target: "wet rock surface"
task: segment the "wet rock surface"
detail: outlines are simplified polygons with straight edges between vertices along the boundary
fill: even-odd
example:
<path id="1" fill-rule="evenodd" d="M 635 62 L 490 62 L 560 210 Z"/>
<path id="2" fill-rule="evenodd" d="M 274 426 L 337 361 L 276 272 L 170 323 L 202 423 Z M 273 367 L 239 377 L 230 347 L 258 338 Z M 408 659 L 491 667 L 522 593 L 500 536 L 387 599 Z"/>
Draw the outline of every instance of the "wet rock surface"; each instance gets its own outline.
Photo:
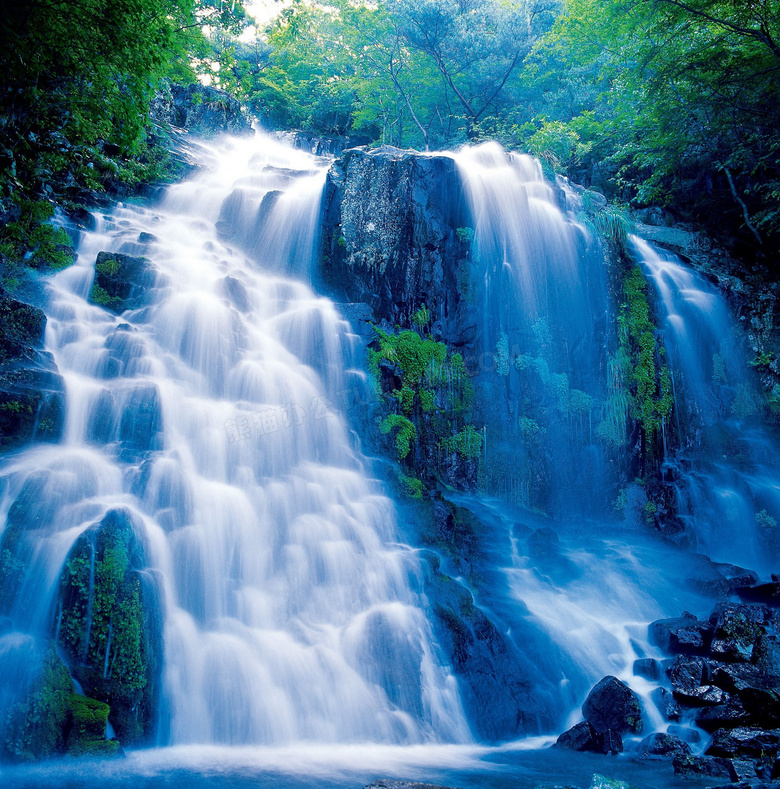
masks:
<path id="1" fill-rule="evenodd" d="M 106 714 L 123 744 L 149 742 L 156 729 L 162 653 L 162 623 L 156 581 L 146 570 L 145 550 L 128 513 L 123 510 L 112 510 L 99 522 L 83 533 L 70 552 L 59 582 L 58 643 L 73 669 L 73 674 L 88 695 L 107 706 Z"/>
<path id="2" fill-rule="evenodd" d="M 656 732 L 643 739 L 639 746 L 638 753 L 642 757 L 665 758 L 670 759 L 687 756 L 691 754 L 691 747 L 677 736 L 666 733 Z"/>
<path id="3" fill-rule="evenodd" d="M 777 672 L 778 656 L 777 628 L 780 618 L 773 604 L 720 602 L 705 621 L 687 613 L 679 618 L 654 622 L 649 627 L 650 639 L 675 656 L 665 669 L 674 699 L 681 709 L 681 714 L 712 735 L 703 756 L 679 755 L 674 760 L 675 771 L 680 775 L 724 777 L 739 785 L 756 786 L 773 777 L 768 761 L 775 762 L 780 748 L 780 676 Z"/>
<path id="4" fill-rule="evenodd" d="M 612 676 L 607 676 L 594 686 L 583 705 L 582 710 L 585 720 L 562 734 L 556 742 L 556 746 L 578 751 L 588 751 L 606 754 L 615 754 L 623 751 L 623 742 L 622 735 L 639 733 L 643 728 L 642 709 L 638 696 L 624 683 Z"/>
<path id="5" fill-rule="evenodd" d="M 64 385 L 52 356 L 42 350 L 46 320 L 45 314 L 38 308 L 10 297 L 0 292 L 0 448 L 6 449 L 18 446 L 32 440 L 56 441 L 61 436 L 64 414 Z"/>
<path id="6" fill-rule="evenodd" d="M 424 304 L 431 311 L 433 335 L 459 347 L 474 341 L 477 331 L 477 311 L 464 294 L 462 286 L 469 278 L 469 244 L 457 232 L 466 222 L 461 184 L 454 160 L 448 156 L 430 155 L 383 146 L 373 150 L 357 148 L 346 151 L 330 168 L 325 191 L 324 254 L 323 276 L 331 288 L 341 297 L 350 301 L 367 303 L 374 312 L 376 322 L 386 321 L 391 325 L 411 325 L 413 313 Z"/>
<path id="7" fill-rule="evenodd" d="M 597 732 L 602 733 L 610 730 L 622 733 L 639 733 L 643 727 L 641 704 L 637 695 L 624 683 L 612 676 L 606 676 L 592 690 L 583 705 L 582 710 L 585 719 Z"/>
<path id="8" fill-rule="evenodd" d="M 160 91 L 152 102 L 151 113 L 153 119 L 161 123 L 167 123 L 188 131 L 196 136 L 211 137 L 223 133 L 237 134 L 252 133 L 250 120 L 244 115 L 237 99 L 216 88 L 195 83 L 188 85 L 172 84 Z"/>
<path id="9" fill-rule="evenodd" d="M 148 298 L 148 290 L 154 285 L 156 277 L 154 265 L 146 258 L 105 251 L 98 253 L 95 269 L 95 278 L 88 298 L 92 303 L 103 307 L 119 315 L 127 309 L 135 309 L 145 304 Z"/>

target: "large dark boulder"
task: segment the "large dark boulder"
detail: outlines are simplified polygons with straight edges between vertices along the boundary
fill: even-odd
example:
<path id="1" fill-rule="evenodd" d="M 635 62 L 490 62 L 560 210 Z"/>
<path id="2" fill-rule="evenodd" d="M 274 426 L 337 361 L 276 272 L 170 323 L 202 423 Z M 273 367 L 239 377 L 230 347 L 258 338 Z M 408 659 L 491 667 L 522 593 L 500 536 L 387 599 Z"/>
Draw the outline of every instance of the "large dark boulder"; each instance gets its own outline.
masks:
<path id="1" fill-rule="evenodd" d="M 57 441 L 61 435 L 64 416 L 64 385 L 51 354 L 42 350 L 46 320 L 45 314 L 38 308 L 0 293 L 0 448 L 8 449 L 31 440 Z"/>
<path id="2" fill-rule="evenodd" d="M 702 657 L 693 657 L 678 655 L 668 668 L 667 672 L 670 678 L 674 694 L 690 691 L 703 685 L 709 684 L 710 668 L 709 662 Z"/>
<path id="3" fill-rule="evenodd" d="M 708 619 L 714 628 L 711 650 L 712 655 L 720 660 L 729 661 L 751 661 L 754 645 L 763 631 L 768 612 L 761 606 L 720 603 Z"/>
<path id="4" fill-rule="evenodd" d="M 686 613 L 682 617 L 655 621 L 649 627 L 649 638 L 650 642 L 669 652 L 687 654 L 706 654 L 709 650 L 713 635 L 713 627 L 707 622 L 700 621 L 695 617 Z"/>
<path id="5" fill-rule="evenodd" d="M 155 268 L 148 259 L 118 253 L 102 251 L 98 253 L 95 268 L 95 278 L 89 296 L 91 302 L 119 314 L 129 309 L 137 309 L 148 301 L 148 289 L 154 286 L 156 278 Z"/>
<path id="6" fill-rule="evenodd" d="M 461 183 L 454 160 L 448 156 L 424 154 L 383 146 L 377 149 L 357 148 L 348 150 L 329 170 L 325 192 L 324 251 L 323 277 L 330 286 L 345 300 L 366 302 L 372 307 L 377 322 L 386 321 L 391 325 L 411 326 L 413 314 L 424 304 L 431 312 L 433 333 L 448 343 L 460 346 L 475 341 L 478 322 L 477 312 L 466 296 L 470 274 L 469 245 L 463 225 L 467 222 Z"/>
<path id="7" fill-rule="evenodd" d="M 158 589 L 146 569 L 145 550 L 128 513 L 122 510 L 112 510 L 100 521 L 81 535 L 70 552 L 61 576 L 57 616 L 59 645 L 73 667 L 74 675 L 88 696 L 110 706 L 108 717 L 123 745 L 150 742 L 156 726 L 162 656 L 161 620 Z"/>
<path id="8" fill-rule="evenodd" d="M 560 735 L 555 743 L 555 747 L 563 748 L 576 751 L 599 753 L 610 755 L 621 753 L 623 749 L 623 742 L 620 733 L 613 730 L 609 730 L 599 733 L 586 721 L 582 721 Z"/>
<path id="9" fill-rule="evenodd" d="M 561 734 L 556 741 L 555 747 L 565 748 L 570 750 L 579 751 L 592 751 L 594 752 L 598 750 L 598 734 L 587 721 L 582 721 Z"/>
<path id="10" fill-rule="evenodd" d="M 642 710 L 639 698 L 627 685 L 613 676 L 606 676 L 591 691 L 582 707 L 583 717 L 599 734 L 609 730 L 621 733 L 639 733 L 643 727 Z"/>

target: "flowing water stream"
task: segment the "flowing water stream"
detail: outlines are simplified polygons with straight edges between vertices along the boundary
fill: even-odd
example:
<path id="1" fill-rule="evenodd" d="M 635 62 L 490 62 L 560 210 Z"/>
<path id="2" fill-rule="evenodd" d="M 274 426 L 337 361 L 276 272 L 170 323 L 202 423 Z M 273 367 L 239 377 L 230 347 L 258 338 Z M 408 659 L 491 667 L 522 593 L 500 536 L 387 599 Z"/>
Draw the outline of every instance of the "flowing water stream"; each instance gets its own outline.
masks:
<path id="1" fill-rule="evenodd" d="M 632 240 L 638 258 L 657 294 L 676 391 L 676 420 L 680 449 L 667 457 L 667 467 L 676 481 L 678 508 L 694 540 L 694 547 L 718 561 L 740 564 L 768 574 L 777 558 L 772 525 L 780 515 L 780 451 L 761 421 L 757 380 L 753 377 L 733 319 L 724 298 L 703 277 L 681 263 L 675 255 L 657 250 L 635 236 Z"/>

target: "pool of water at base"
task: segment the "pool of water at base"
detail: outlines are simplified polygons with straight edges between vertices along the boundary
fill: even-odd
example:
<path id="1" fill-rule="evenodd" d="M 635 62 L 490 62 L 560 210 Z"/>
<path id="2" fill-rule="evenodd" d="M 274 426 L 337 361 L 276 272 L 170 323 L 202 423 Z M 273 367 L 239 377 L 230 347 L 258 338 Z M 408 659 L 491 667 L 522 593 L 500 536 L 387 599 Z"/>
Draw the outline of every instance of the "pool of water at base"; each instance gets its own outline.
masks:
<path id="1" fill-rule="evenodd" d="M 551 738 L 536 738 L 500 747 L 432 745 L 408 746 L 356 745 L 347 746 L 307 745 L 284 748 L 228 748 L 209 746 L 183 746 L 127 752 L 126 757 L 108 761 L 66 759 L 36 764 L 0 768 L 1 789 L 154 789 L 161 787 L 196 789 L 300 789 L 359 789 L 378 779 L 412 780 L 465 789 L 535 789 L 539 787 L 590 787 L 594 773 L 629 783 L 641 789 L 697 789 L 717 783 L 717 779 L 684 780 L 674 774 L 670 761 L 641 761 L 628 754 L 612 757 L 566 751 L 548 747 Z"/>

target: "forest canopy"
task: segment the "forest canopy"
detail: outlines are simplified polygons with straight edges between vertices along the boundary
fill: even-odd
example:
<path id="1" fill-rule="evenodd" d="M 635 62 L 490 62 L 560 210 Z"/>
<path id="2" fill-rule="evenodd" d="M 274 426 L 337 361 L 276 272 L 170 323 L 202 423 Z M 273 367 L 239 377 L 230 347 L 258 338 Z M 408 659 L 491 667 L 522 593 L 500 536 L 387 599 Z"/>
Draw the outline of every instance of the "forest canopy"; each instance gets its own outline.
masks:
<path id="1" fill-rule="evenodd" d="M 30 0 L 9 8 L 0 22 L 4 89 L 0 103 L 0 166 L 8 177 L 24 184 L 41 183 L 63 168 L 88 181 L 90 164 L 116 149 L 129 167 L 148 156 L 149 102 L 164 79 L 180 82 L 207 79 L 236 96 L 268 129 L 297 128 L 316 135 L 347 136 L 354 143 L 437 149 L 490 139 L 539 155 L 547 166 L 628 205 L 664 205 L 677 216 L 727 233 L 747 252 L 766 256 L 776 249 L 780 219 L 780 0 L 291 0 L 256 38 L 245 34 L 249 19 L 241 3 L 219 0 Z"/>
<path id="2" fill-rule="evenodd" d="M 235 60 L 225 80 L 268 127 L 294 127 L 320 134 L 349 134 L 362 141 L 421 148 L 442 148 L 491 138 L 533 152 L 558 171 L 627 203 L 665 205 L 682 217 L 721 229 L 724 225 L 747 245 L 766 251 L 776 245 L 780 218 L 780 0 L 383 0 L 330 0 L 325 4 L 295 0 L 272 24 L 250 58 L 239 44 L 230 51 Z"/>

